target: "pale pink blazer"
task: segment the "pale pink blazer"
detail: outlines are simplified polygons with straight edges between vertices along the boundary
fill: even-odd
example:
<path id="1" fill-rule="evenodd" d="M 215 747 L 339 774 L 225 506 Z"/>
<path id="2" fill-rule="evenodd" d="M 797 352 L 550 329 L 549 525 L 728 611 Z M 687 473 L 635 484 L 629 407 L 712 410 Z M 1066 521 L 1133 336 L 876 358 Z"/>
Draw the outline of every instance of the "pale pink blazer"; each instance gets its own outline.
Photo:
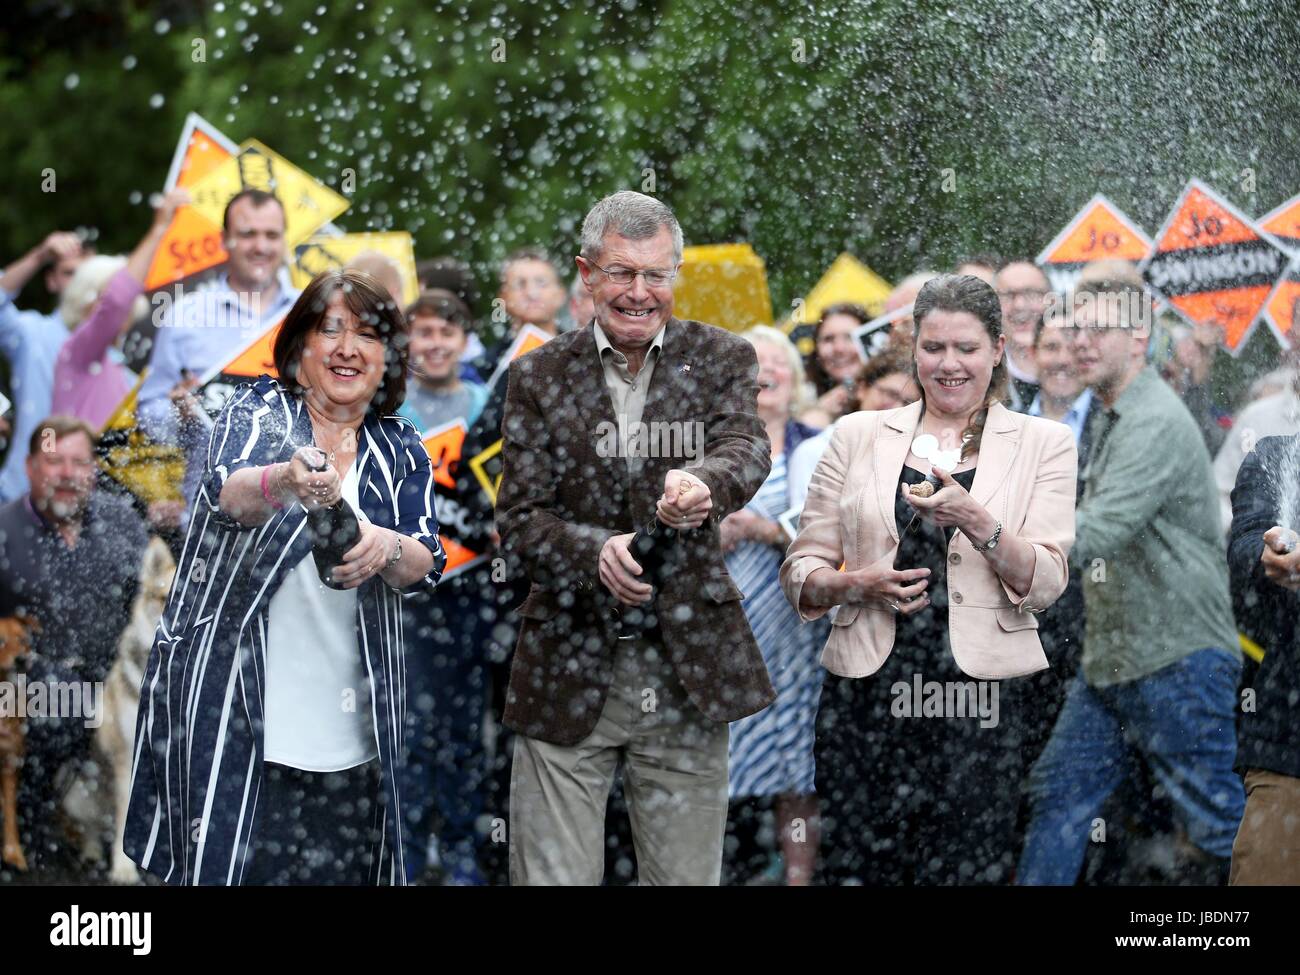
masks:
<path id="1" fill-rule="evenodd" d="M 1022 598 L 1007 587 L 961 531 L 956 531 L 947 549 L 946 580 L 949 598 L 949 632 L 953 657 L 962 672 L 976 679 L 1000 679 L 1026 675 L 1049 667 L 1038 636 L 1035 615 L 1057 600 L 1068 582 L 1067 554 L 1074 541 L 1077 453 L 1071 430 L 1062 423 L 1015 413 L 998 404 L 988 412 L 971 493 L 1010 532 L 1034 546 L 1035 563 L 1030 591 Z M 818 567 L 859 569 L 899 550 L 895 503 L 902 469 L 921 416 L 921 402 L 893 410 L 855 413 L 841 419 L 813 475 L 800 522 L 800 532 L 788 551 L 779 576 L 788 599 L 797 609 L 805 579 Z M 877 604 L 837 606 L 821 662 L 832 674 L 856 678 L 876 673 L 890 654 L 895 634 L 895 611 L 883 600 Z M 817 619 L 826 611 L 801 612 L 805 620 Z"/>

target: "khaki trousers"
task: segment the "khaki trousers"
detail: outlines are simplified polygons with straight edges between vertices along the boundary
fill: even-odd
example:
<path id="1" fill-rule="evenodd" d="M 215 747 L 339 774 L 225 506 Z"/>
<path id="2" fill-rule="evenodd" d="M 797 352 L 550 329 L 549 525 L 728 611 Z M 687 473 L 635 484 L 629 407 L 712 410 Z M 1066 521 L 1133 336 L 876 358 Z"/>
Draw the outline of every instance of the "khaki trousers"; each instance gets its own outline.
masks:
<path id="1" fill-rule="evenodd" d="M 512 885 L 600 885 L 605 865 L 604 824 L 607 800 L 621 759 L 640 885 L 719 885 L 728 800 L 728 724 L 709 720 L 691 703 L 661 645 L 639 637 L 617 641 L 614 679 L 594 732 L 576 746 L 557 745 L 518 735 L 515 742 L 510 797 L 510 873 Z"/>
<path id="2" fill-rule="evenodd" d="M 1245 812 L 1234 843 L 1229 881 L 1229 885 L 1300 885 L 1300 779 L 1261 769 L 1248 769 L 1244 779 L 1246 794 Z"/>

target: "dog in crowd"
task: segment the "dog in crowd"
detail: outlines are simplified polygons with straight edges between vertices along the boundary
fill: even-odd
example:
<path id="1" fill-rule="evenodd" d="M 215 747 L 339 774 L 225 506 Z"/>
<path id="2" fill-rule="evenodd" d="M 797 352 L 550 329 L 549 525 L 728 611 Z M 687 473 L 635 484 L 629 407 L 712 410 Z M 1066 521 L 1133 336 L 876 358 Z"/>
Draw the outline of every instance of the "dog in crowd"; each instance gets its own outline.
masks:
<path id="1" fill-rule="evenodd" d="M 82 856 L 96 862 L 103 862 L 103 844 L 111 828 L 109 880 L 117 884 L 139 883 L 138 869 L 122 850 L 140 690 L 157 627 L 167 601 L 175 571 L 175 562 L 165 542 L 155 536 L 149 543 L 143 557 L 139 588 L 132 607 L 131 619 L 119 639 L 117 657 L 107 677 L 103 697 L 103 716 L 95 735 L 92 760 L 86 763 L 64 801 L 64 810 L 82 835 Z"/>
<path id="2" fill-rule="evenodd" d="M 23 754 L 23 719 L 15 715 L 0 717 L 4 733 L 11 743 L 10 747 L 0 755 L 0 816 L 3 820 L 3 841 L 0 860 L 19 871 L 26 871 L 27 865 L 19 834 L 17 812 L 18 780 Z M 13 684 L 19 660 L 30 652 L 32 634 L 39 631 L 39 624 L 32 618 L 22 615 L 0 618 L 0 679 Z"/>

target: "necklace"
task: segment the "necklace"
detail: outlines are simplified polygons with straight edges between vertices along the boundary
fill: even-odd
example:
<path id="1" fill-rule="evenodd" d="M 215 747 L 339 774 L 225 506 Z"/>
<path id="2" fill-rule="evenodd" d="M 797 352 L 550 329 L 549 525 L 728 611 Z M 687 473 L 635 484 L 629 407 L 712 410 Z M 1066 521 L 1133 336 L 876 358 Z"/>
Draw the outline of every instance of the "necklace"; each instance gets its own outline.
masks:
<path id="1" fill-rule="evenodd" d="M 356 432 L 352 429 L 347 427 L 339 439 L 332 448 L 328 448 L 318 442 L 318 447 L 326 452 L 327 460 L 331 465 L 335 462 L 337 453 L 341 450 L 350 449 L 355 451 L 356 439 Z M 316 436 L 318 441 L 324 439 L 318 436 Z"/>
<path id="2" fill-rule="evenodd" d="M 938 438 L 931 434 L 921 434 L 914 439 L 911 445 L 911 452 L 919 458 L 929 461 L 932 466 L 950 473 L 959 465 L 961 457 L 961 448 L 955 448 L 944 450 L 940 448 Z"/>

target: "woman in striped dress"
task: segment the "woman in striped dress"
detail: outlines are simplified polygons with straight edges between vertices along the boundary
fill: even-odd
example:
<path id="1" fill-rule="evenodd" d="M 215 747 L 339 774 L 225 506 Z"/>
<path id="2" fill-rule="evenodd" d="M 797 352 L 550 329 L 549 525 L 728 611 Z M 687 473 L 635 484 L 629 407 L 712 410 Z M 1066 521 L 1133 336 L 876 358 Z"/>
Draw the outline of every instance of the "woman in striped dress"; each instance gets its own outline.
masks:
<path id="1" fill-rule="evenodd" d="M 363 271 L 325 271 L 304 290 L 280 327 L 273 351 L 279 381 L 268 376 L 238 388 L 215 422 L 186 541 L 143 680 L 124 847 L 131 859 L 169 884 L 405 883 L 405 854 L 396 763 L 401 753 L 406 700 L 401 594 L 437 584 L 445 559 L 438 537 L 430 459 L 411 423 L 393 414 L 405 396 L 406 321 L 381 286 Z M 343 500 L 361 525 L 359 539 L 330 571 L 333 587 L 323 586 L 315 564 L 308 514 Z"/>
<path id="2" fill-rule="evenodd" d="M 813 751 L 816 710 L 822 679 L 814 628 L 801 626 L 800 618 L 784 598 L 778 574 L 789 538 L 777 519 L 790 508 L 786 461 L 795 448 L 818 431 L 792 418 L 805 404 L 805 383 L 800 355 L 787 337 L 773 327 L 756 326 L 744 334 L 756 349 L 759 367 L 757 406 L 771 441 L 772 466 L 768 478 L 747 506 L 723 519 L 721 533 L 728 571 L 745 596 L 744 608 L 777 693 L 777 700 L 764 710 L 732 724 L 729 757 L 730 798 L 774 797 L 787 883 L 801 886 L 809 881 L 816 857 Z"/>

